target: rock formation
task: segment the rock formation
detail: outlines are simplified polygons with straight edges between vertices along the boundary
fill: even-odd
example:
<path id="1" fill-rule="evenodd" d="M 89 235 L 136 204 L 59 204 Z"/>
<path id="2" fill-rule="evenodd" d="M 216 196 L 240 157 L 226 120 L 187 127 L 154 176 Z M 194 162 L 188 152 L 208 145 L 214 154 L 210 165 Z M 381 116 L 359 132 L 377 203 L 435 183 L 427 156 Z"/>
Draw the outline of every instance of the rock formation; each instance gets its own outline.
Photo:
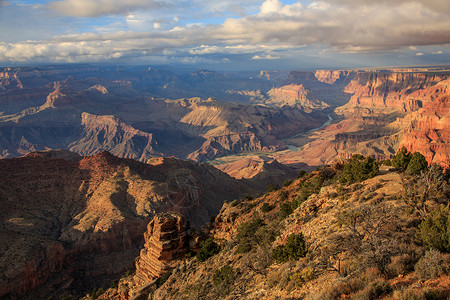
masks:
<path id="1" fill-rule="evenodd" d="M 304 111 L 310 111 L 316 109 L 323 109 L 329 107 L 329 105 L 322 101 L 316 99 L 309 90 L 305 88 L 302 84 L 298 85 L 294 84 L 290 84 L 281 87 L 272 89 L 267 93 L 271 98 L 265 103 L 281 107 L 285 105 L 294 107 L 297 106 L 301 107 Z"/>
<path id="2" fill-rule="evenodd" d="M 145 242 L 144 247 L 141 251 L 139 258 L 136 262 L 136 272 L 135 281 L 143 283 L 151 281 L 159 276 L 166 271 L 171 269 L 170 262 L 183 256 L 188 249 L 188 237 L 185 228 L 184 219 L 182 215 L 175 213 L 161 213 L 156 215 L 148 225 L 147 230 L 144 234 L 144 238 Z"/>

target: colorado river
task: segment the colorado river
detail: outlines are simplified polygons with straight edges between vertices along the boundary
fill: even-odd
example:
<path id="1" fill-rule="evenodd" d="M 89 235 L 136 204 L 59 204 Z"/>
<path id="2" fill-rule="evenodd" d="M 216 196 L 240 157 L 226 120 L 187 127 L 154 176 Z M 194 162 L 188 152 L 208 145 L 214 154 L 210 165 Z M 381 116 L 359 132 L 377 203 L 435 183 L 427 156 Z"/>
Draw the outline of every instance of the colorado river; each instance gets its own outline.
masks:
<path id="1" fill-rule="evenodd" d="M 297 138 L 301 136 L 321 129 L 329 125 L 330 125 L 333 120 L 332 116 L 329 114 L 327 115 L 328 119 L 328 120 L 319 127 L 308 130 L 309 131 L 299 133 L 285 139 L 282 139 L 283 142 L 288 146 L 289 150 L 293 151 L 297 151 L 300 149 L 297 147 L 298 146 L 288 142 L 289 139 L 292 139 Z"/>

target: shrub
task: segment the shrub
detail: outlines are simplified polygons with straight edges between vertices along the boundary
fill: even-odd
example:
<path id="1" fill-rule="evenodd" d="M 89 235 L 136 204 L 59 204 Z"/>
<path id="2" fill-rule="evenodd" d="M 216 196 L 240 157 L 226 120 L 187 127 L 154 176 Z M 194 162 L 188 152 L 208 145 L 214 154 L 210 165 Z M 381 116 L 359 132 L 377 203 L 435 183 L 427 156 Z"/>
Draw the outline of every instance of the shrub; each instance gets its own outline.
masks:
<path id="1" fill-rule="evenodd" d="M 408 174 L 415 175 L 420 175 L 422 171 L 426 170 L 428 167 L 428 163 L 426 159 L 421 153 L 417 152 L 413 153 L 415 154 L 412 154 L 411 158 L 407 166 L 406 171 Z"/>
<path id="2" fill-rule="evenodd" d="M 437 300 L 441 299 L 442 295 L 442 291 L 438 289 L 431 289 L 429 290 L 425 290 L 424 293 L 425 300 Z"/>
<path id="3" fill-rule="evenodd" d="M 300 170 L 299 172 L 299 176 L 298 174 L 297 178 L 301 178 L 307 174 L 308 173 L 304 170 Z"/>
<path id="4" fill-rule="evenodd" d="M 240 200 L 238 199 L 236 199 L 234 200 L 230 203 L 231 208 L 232 207 L 233 207 L 237 206 L 240 202 Z"/>
<path id="5" fill-rule="evenodd" d="M 278 185 L 270 184 L 266 187 L 267 192 L 269 192 L 269 193 L 280 189 L 280 187 Z"/>
<path id="6" fill-rule="evenodd" d="M 395 277 L 399 275 L 405 275 L 409 273 L 414 270 L 414 265 L 416 261 L 415 256 L 416 255 L 405 253 L 400 255 L 391 257 L 391 262 L 388 264 L 387 269 L 388 274 L 392 277 Z"/>
<path id="7" fill-rule="evenodd" d="M 162 286 L 172 274 L 172 271 L 167 271 L 165 272 L 158 277 L 156 281 L 156 287 L 158 288 Z"/>
<path id="8" fill-rule="evenodd" d="M 273 206 L 272 206 L 267 203 L 263 203 L 263 205 L 261 207 L 261 211 L 264 213 L 266 213 L 272 210 L 273 208 Z"/>
<path id="9" fill-rule="evenodd" d="M 393 167 L 398 168 L 405 170 L 407 167 L 410 161 L 411 157 L 411 152 L 410 154 L 404 146 L 403 147 L 399 149 L 397 153 L 394 156 L 391 161 Z"/>
<path id="10" fill-rule="evenodd" d="M 351 184 L 356 182 L 365 180 L 373 177 L 377 175 L 379 168 L 378 164 L 376 160 L 370 157 L 365 157 L 358 154 L 354 154 L 351 158 L 345 165 L 339 181 L 343 184 Z"/>
<path id="11" fill-rule="evenodd" d="M 306 255 L 307 249 L 303 234 L 299 233 L 300 234 L 292 234 L 288 237 L 285 245 L 280 245 L 275 248 L 272 253 L 274 260 L 280 263 L 284 262 L 288 260 L 296 260 Z"/>
<path id="12" fill-rule="evenodd" d="M 253 245 L 257 243 L 256 238 L 256 233 L 260 227 L 264 226 L 263 220 L 259 218 L 256 218 L 252 220 L 243 224 L 238 228 L 236 238 L 238 242 L 238 246 L 236 252 L 239 253 L 244 253 L 248 252 L 252 249 Z"/>
<path id="13" fill-rule="evenodd" d="M 384 280 L 379 280 L 372 283 L 372 284 L 356 295 L 355 295 L 354 299 L 369 300 L 375 299 L 379 299 L 382 296 L 388 294 L 392 292 L 392 288 L 388 282 Z"/>
<path id="14" fill-rule="evenodd" d="M 428 279 L 440 276 L 445 272 L 443 265 L 444 261 L 442 255 L 438 250 L 431 249 L 426 252 L 424 256 L 417 262 L 415 266 L 415 270 L 420 279 Z"/>
<path id="15" fill-rule="evenodd" d="M 280 207 L 279 216 L 279 217 L 283 219 L 290 215 L 293 211 L 292 207 L 290 202 L 286 203 L 282 203 Z"/>
<path id="16" fill-rule="evenodd" d="M 419 226 L 419 230 L 418 234 L 425 246 L 433 248 L 446 253 L 450 252 L 450 210 L 448 206 L 441 205 L 439 208 L 431 212 L 427 217 Z"/>
<path id="17" fill-rule="evenodd" d="M 260 218 L 256 218 L 243 224 L 238 228 L 236 236 L 238 240 L 243 238 L 246 237 L 252 237 L 260 227 L 264 225 L 264 221 Z"/>
<path id="18" fill-rule="evenodd" d="M 290 179 L 286 179 L 282 184 L 283 187 L 286 187 L 290 185 L 290 183 L 291 185 L 293 181 Z"/>
<path id="19" fill-rule="evenodd" d="M 220 251 L 220 246 L 216 243 L 215 243 L 213 239 L 209 239 L 205 241 L 200 245 L 202 246 L 196 256 L 198 260 L 202 262 L 207 260 L 209 258 L 216 254 Z"/>
<path id="20" fill-rule="evenodd" d="M 228 265 L 224 265 L 220 269 L 215 271 L 215 273 L 213 277 L 213 283 L 216 287 L 217 286 L 221 284 L 228 284 L 233 282 L 235 273 L 234 268 Z"/>

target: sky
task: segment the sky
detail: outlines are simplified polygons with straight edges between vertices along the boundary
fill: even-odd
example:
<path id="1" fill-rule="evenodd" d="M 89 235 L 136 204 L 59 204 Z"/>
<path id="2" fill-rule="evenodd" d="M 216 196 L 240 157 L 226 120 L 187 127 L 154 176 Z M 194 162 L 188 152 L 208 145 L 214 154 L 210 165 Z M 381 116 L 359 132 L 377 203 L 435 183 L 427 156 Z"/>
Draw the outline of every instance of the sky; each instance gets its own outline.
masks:
<path id="1" fill-rule="evenodd" d="M 0 0 L 0 66 L 82 63 L 121 65 L 163 65 L 222 70 L 235 70 L 340 68 L 446 64 L 450 62 L 450 0 L 245 0 L 46 0 L 29 1 L 21 0 Z"/>

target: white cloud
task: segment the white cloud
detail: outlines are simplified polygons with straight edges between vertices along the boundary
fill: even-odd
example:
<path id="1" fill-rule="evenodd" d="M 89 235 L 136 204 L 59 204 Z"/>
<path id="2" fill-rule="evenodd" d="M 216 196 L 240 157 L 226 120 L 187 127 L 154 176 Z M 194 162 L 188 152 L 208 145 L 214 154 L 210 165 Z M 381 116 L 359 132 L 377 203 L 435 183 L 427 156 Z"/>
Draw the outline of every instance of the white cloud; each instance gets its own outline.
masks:
<path id="1" fill-rule="evenodd" d="M 441 50 L 437 51 L 432 52 L 432 54 L 441 54 L 445 53 Z"/>
<path id="2" fill-rule="evenodd" d="M 255 55 L 251 58 L 254 60 L 273 60 L 280 59 L 280 57 L 279 56 L 275 56 L 271 54 L 266 54 L 262 55 Z"/>
<path id="3" fill-rule="evenodd" d="M 422 52 L 418 52 L 417 54 L 416 52 L 416 56 L 421 56 L 426 55 Z"/>
<path id="4" fill-rule="evenodd" d="M 266 14 L 279 13 L 283 6 L 283 5 L 280 1 L 276 0 L 267 0 L 261 5 L 260 10 L 260 14 Z"/>

